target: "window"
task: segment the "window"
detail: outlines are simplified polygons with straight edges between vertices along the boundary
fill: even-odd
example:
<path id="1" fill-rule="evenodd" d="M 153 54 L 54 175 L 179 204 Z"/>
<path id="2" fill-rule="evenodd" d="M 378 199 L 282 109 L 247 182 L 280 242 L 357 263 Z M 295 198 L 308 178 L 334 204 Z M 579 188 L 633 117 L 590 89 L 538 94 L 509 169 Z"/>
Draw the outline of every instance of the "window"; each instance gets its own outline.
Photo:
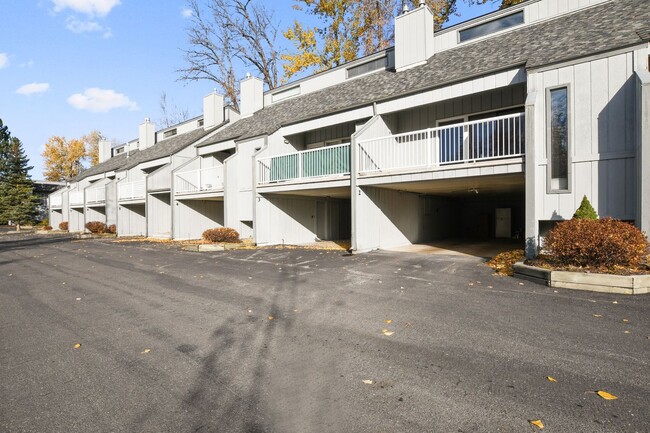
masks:
<path id="1" fill-rule="evenodd" d="M 177 134 L 177 129 L 175 128 L 164 132 L 163 136 L 166 138 L 173 136 Z"/>
<path id="2" fill-rule="evenodd" d="M 200 127 L 204 126 L 204 119 L 199 119 L 197 123 L 198 127 Z"/>
<path id="3" fill-rule="evenodd" d="M 484 23 L 459 31 L 459 42 L 464 42 L 481 37 L 509 28 L 519 25 L 524 23 L 524 15 L 523 11 L 519 11 L 519 12 L 495 19 L 495 20 Z"/>
<path id="4" fill-rule="evenodd" d="M 547 96 L 547 135 L 548 155 L 549 191 L 569 191 L 569 185 L 568 181 L 569 177 L 569 94 L 568 87 L 549 89 Z"/>
<path id="5" fill-rule="evenodd" d="M 273 94 L 272 95 L 272 102 L 276 102 L 295 96 L 300 95 L 301 91 L 301 90 L 300 86 L 296 86 L 291 88 L 277 92 Z"/>
<path id="6" fill-rule="evenodd" d="M 373 71 L 386 68 L 387 61 L 387 57 L 383 57 L 364 63 L 360 65 L 351 67 L 347 71 L 347 78 L 353 78 L 367 73 Z"/>

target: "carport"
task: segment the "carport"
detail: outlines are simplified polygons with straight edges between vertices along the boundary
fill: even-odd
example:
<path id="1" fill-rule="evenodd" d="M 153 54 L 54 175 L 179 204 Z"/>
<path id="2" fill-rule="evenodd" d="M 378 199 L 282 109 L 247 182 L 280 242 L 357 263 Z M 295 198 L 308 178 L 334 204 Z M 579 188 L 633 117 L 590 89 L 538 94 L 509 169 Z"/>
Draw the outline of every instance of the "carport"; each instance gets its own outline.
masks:
<path id="1" fill-rule="evenodd" d="M 256 219 L 257 223 L 256 240 L 257 244 L 307 244 L 319 241 L 349 240 L 351 235 L 351 210 L 350 187 L 342 187 L 307 189 L 293 189 L 286 191 L 279 191 L 264 193 L 262 188 L 258 189 L 258 199 L 256 203 Z"/>
<path id="2" fill-rule="evenodd" d="M 356 216 L 357 220 L 357 250 L 380 249 L 394 249 L 416 244 L 430 244 L 440 241 L 451 241 L 458 250 L 463 244 L 467 246 L 480 243 L 509 244 L 519 239 L 523 242 L 525 202 L 524 177 L 522 173 L 485 176 L 439 179 L 415 182 L 388 183 L 381 185 L 361 186 Z"/>
<path id="3" fill-rule="evenodd" d="M 180 199 L 177 197 L 174 204 L 174 239 L 179 239 L 183 240 L 192 239 L 201 239 L 203 232 L 208 229 L 224 227 L 224 200 L 222 192 L 217 196 L 206 196 Z"/>

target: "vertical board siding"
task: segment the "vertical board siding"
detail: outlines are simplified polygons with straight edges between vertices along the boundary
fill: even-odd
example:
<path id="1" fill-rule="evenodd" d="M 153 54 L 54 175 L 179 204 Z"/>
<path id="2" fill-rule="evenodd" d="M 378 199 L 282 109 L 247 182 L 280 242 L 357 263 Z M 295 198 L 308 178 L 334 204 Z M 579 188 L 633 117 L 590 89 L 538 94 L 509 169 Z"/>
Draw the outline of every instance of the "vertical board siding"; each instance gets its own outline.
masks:
<path id="1" fill-rule="evenodd" d="M 165 193 L 161 194 L 148 194 L 148 210 L 147 217 L 148 235 L 152 237 L 163 237 L 167 238 L 172 236 L 171 199 L 169 193 Z"/>
<path id="2" fill-rule="evenodd" d="M 205 230 L 224 226 L 224 204 L 222 201 L 208 200 L 176 200 L 173 211 L 174 213 L 174 238 L 181 239 L 200 239 Z"/>
<path id="3" fill-rule="evenodd" d="M 542 220 L 571 217 L 585 194 L 599 215 L 631 220 L 636 216 L 636 172 L 633 152 L 635 148 L 634 123 L 636 90 L 634 84 L 633 53 L 629 52 L 534 74 L 534 87 L 543 95 L 536 111 L 537 128 L 536 132 L 538 155 L 537 191 L 539 204 L 537 219 Z M 573 161 L 570 183 L 571 193 L 549 194 L 547 188 L 546 92 L 548 88 L 568 84 L 570 91 L 570 144 Z"/>

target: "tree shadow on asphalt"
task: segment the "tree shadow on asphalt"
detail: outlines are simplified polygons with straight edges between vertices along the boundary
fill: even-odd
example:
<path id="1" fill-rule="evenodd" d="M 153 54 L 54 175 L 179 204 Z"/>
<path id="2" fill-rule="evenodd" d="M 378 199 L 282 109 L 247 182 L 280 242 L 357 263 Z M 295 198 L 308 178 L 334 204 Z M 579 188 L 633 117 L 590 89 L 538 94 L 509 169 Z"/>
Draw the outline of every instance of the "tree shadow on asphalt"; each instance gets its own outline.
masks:
<path id="1" fill-rule="evenodd" d="M 283 350 L 275 345 L 282 334 L 290 332 L 295 324 L 295 319 L 289 314 L 282 313 L 295 309 L 299 286 L 301 279 L 293 268 L 284 265 L 278 280 L 266 280 L 259 290 L 270 290 L 270 305 L 262 318 L 257 310 L 255 315 L 240 316 L 232 315 L 211 333 L 212 345 L 208 354 L 201 359 L 200 369 L 193 384 L 184 399 L 184 408 L 190 418 L 188 423 L 191 427 L 188 431 L 233 431 L 249 433 L 258 433 L 276 431 L 273 420 L 273 414 L 267 413 L 264 388 L 268 383 L 271 372 L 269 370 L 273 350 Z"/>
<path id="2" fill-rule="evenodd" d="M 62 236 L 50 237 L 36 237 L 32 236 L 16 240 L 4 240 L 0 237 L 0 252 L 25 248 L 43 245 L 57 244 L 74 240 L 74 236 L 68 235 L 60 235 Z"/>

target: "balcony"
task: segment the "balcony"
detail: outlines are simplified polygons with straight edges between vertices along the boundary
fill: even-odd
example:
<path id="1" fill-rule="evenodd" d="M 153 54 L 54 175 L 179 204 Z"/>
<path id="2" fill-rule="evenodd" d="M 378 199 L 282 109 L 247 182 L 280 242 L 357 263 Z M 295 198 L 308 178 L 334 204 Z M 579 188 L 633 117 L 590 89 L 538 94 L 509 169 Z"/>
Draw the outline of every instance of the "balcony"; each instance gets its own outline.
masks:
<path id="1" fill-rule="evenodd" d="M 62 196 L 63 195 L 60 194 L 56 195 L 50 196 L 50 206 L 53 208 L 61 208 L 62 206 Z"/>
<path id="2" fill-rule="evenodd" d="M 86 191 L 86 204 L 98 204 L 105 203 L 106 197 L 106 190 L 104 186 L 99 187 L 89 188 Z"/>
<path id="3" fill-rule="evenodd" d="M 82 191 L 73 191 L 69 193 L 69 197 L 70 205 L 84 205 L 84 192 Z"/>
<path id="4" fill-rule="evenodd" d="M 176 195 L 189 194 L 215 191 L 223 189 L 223 166 L 212 167 L 177 173 L 174 176 L 174 190 Z"/>
<path id="5" fill-rule="evenodd" d="M 350 174 L 350 143 L 325 147 L 265 158 L 259 158 L 258 163 L 258 183 L 262 185 L 290 181 L 312 180 L 323 178 L 341 177 Z"/>
<path id="6" fill-rule="evenodd" d="M 520 113 L 417 131 L 366 140 L 361 140 L 357 143 L 359 176 L 422 170 L 429 170 L 449 166 L 457 167 L 464 164 L 523 156 L 525 151 L 525 115 Z"/>
<path id="7" fill-rule="evenodd" d="M 138 181 L 123 183 L 118 183 L 118 201 L 140 200 L 145 198 L 146 188 L 146 184 L 144 179 Z"/>

